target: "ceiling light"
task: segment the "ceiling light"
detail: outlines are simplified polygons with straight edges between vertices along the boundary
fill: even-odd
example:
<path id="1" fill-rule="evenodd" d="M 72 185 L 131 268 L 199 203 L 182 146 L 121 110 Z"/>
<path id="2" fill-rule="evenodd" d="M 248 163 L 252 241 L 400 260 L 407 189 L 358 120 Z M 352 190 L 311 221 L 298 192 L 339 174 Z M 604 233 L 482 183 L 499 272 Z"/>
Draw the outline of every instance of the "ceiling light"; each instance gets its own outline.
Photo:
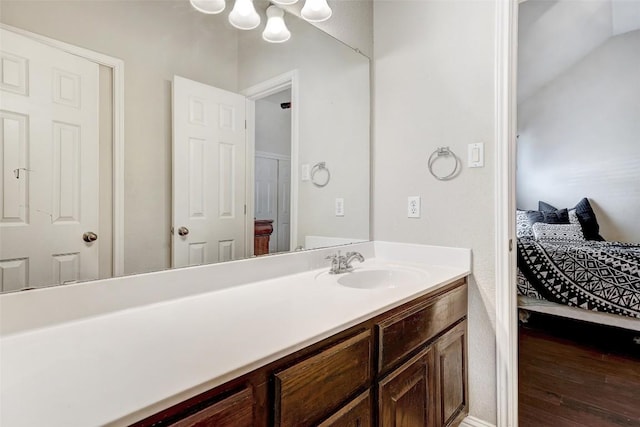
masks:
<path id="1" fill-rule="evenodd" d="M 301 11 L 301 14 L 304 19 L 310 22 L 321 22 L 326 20 L 330 18 L 332 14 L 332 11 L 327 2 L 327 0 L 306 0 L 305 4 Z"/>
<path id="2" fill-rule="evenodd" d="M 229 15 L 229 22 L 235 27 L 242 30 L 250 30 L 256 28 L 260 23 L 260 17 L 256 11 L 252 0 L 236 0 L 233 8 Z"/>
<path id="3" fill-rule="evenodd" d="M 191 5 L 197 10 L 203 13 L 208 14 L 215 14 L 219 13 L 223 11 L 225 7 L 225 0 L 190 0 Z"/>
<path id="4" fill-rule="evenodd" d="M 271 0 L 272 3 L 280 5 L 290 5 L 294 4 L 299 0 Z"/>
<path id="5" fill-rule="evenodd" d="M 273 43 L 280 43 L 285 42 L 291 38 L 291 34 L 286 25 L 284 19 L 284 10 L 276 6 L 271 6 L 267 8 L 266 13 L 268 19 L 264 30 L 262 36 L 264 40 Z"/>

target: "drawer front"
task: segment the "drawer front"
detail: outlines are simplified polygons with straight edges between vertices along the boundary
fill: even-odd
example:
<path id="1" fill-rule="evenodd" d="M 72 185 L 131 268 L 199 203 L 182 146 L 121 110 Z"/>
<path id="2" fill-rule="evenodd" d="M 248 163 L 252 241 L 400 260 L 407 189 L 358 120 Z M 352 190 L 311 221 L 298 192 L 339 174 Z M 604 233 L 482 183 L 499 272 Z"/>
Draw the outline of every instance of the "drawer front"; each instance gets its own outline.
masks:
<path id="1" fill-rule="evenodd" d="M 246 388 L 238 392 L 195 413 L 171 425 L 174 427 L 196 427 L 200 426 L 239 427 L 251 427 L 254 425 L 253 412 L 254 403 L 252 389 Z"/>
<path id="2" fill-rule="evenodd" d="M 358 396 L 325 421 L 318 425 L 318 427 L 372 427 L 371 406 L 370 390 L 367 391 Z"/>
<path id="3" fill-rule="evenodd" d="M 398 362 L 405 356 L 427 341 L 440 333 L 467 314 L 467 288 L 466 284 L 445 294 L 423 302 L 377 324 L 376 328 L 380 345 L 378 351 L 379 358 L 378 367 L 379 372 L 383 372 Z"/>
<path id="4" fill-rule="evenodd" d="M 275 424 L 279 426 L 302 426 L 312 424 L 331 413 L 343 402 L 345 398 L 370 382 L 371 374 L 371 332 L 367 330 L 359 334 L 324 350 L 320 353 L 275 374 Z"/>

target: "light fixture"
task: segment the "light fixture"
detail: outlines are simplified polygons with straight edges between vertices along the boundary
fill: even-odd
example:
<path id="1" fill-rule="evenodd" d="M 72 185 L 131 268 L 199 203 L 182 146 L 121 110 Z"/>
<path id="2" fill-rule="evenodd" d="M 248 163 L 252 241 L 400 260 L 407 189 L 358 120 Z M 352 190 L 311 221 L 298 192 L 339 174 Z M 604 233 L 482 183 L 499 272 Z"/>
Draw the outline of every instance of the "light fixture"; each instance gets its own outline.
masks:
<path id="1" fill-rule="evenodd" d="M 301 11 L 301 14 L 304 19 L 310 22 L 320 22 L 328 20 L 332 16 L 332 11 L 327 2 L 327 0 L 306 0 L 305 4 Z"/>
<path id="2" fill-rule="evenodd" d="M 235 27 L 242 30 L 250 30 L 256 28 L 260 23 L 260 17 L 256 11 L 252 0 L 236 0 L 233 8 L 229 15 L 229 22 Z"/>
<path id="3" fill-rule="evenodd" d="M 264 40 L 273 43 L 280 43 L 285 42 L 291 38 L 291 34 L 286 25 L 284 19 L 284 10 L 274 5 L 267 7 L 266 14 L 268 19 L 264 30 L 262 36 Z"/>
<path id="4" fill-rule="evenodd" d="M 271 0 L 271 5 L 266 9 L 267 21 L 262 36 L 264 40 L 273 43 L 281 43 L 290 39 L 291 35 L 284 21 L 284 10 L 275 5 L 292 5 L 299 0 Z M 254 0 L 235 0 L 235 4 L 229 14 L 228 19 L 231 25 L 241 30 L 250 30 L 259 26 L 261 19 L 254 6 Z M 303 19 L 310 22 L 324 22 L 332 16 L 332 11 L 326 0 L 306 0 L 300 13 Z M 189 0 L 193 8 L 205 14 L 218 14 L 226 8 L 225 0 Z"/>
<path id="5" fill-rule="evenodd" d="M 191 5 L 197 10 L 203 13 L 208 14 L 217 14 L 221 12 L 225 9 L 225 0 L 190 0 Z"/>

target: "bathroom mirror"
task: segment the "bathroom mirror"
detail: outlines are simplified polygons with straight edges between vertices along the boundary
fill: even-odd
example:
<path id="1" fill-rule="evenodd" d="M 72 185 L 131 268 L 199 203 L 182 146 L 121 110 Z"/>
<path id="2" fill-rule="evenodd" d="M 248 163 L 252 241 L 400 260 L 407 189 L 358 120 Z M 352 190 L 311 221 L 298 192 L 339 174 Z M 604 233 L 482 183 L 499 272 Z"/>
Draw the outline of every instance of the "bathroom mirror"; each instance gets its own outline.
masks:
<path id="1" fill-rule="evenodd" d="M 3 217 L 0 223 L 0 264 L 3 292 L 250 257 L 261 254 L 328 246 L 369 239 L 369 136 L 370 94 L 368 58 L 306 22 L 288 13 L 284 18 L 292 36 L 286 43 L 272 44 L 262 40 L 267 2 L 255 2 L 263 23 L 256 30 L 238 31 L 227 22 L 228 10 L 219 15 L 205 15 L 192 8 L 187 0 L 161 1 L 118 0 L 64 1 L 3 0 L 0 9 L 2 28 L 3 77 L 1 99 L 3 131 Z M 210 121 L 239 131 L 240 145 L 232 146 L 225 135 L 201 138 L 187 129 Z M 40 90 L 53 93 L 50 117 L 35 117 L 23 101 Z M 217 104 L 208 98 L 209 89 L 240 98 L 237 111 L 226 98 Z M 205 218 L 217 220 L 216 231 L 203 238 L 197 231 Z M 66 110 L 85 110 L 95 123 L 79 125 Z M 264 236 L 264 222 L 274 229 L 258 254 L 256 235 Z M 86 62 L 84 71 L 68 71 L 66 63 Z M 99 142 L 92 152 L 83 145 L 88 134 Z M 34 142 L 38 133 L 50 135 L 41 148 Z M 52 64 L 47 74 L 37 75 L 46 58 Z M 119 67 L 111 67 L 101 56 L 121 61 Z M 68 239 L 80 249 L 62 246 Z M 114 144 L 119 137 L 123 142 L 120 152 Z M 229 237 L 228 231 L 235 227 L 239 232 Z M 42 81 L 53 86 L 43 89 Z"/>

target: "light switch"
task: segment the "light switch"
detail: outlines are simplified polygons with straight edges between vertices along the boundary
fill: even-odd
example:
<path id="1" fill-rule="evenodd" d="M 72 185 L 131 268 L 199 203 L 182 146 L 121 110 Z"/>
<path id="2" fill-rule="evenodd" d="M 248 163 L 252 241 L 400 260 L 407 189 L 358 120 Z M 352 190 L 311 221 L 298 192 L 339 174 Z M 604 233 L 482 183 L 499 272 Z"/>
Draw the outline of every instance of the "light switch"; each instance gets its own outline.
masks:
<path id="1" fill-rule="evenodd" d="M 308 164 L 302 164 L 301 167 L 301 180 L 304 181 L 309 181 L 310 179 L 310 165 Z"/>
<path id="2" fill-rule="evenodd" d="M 468 144 L 468 167 L 472 168 L 483 167 L 484 165 L 484 145 L 485 144 L 481 143 Z"/>
<path id="3" fill-rule="evenodd" d="M 335 201 L 335 215 L 338 216 L 344 216 L 344 199 L 342 198 L 336 198 Z"/>

